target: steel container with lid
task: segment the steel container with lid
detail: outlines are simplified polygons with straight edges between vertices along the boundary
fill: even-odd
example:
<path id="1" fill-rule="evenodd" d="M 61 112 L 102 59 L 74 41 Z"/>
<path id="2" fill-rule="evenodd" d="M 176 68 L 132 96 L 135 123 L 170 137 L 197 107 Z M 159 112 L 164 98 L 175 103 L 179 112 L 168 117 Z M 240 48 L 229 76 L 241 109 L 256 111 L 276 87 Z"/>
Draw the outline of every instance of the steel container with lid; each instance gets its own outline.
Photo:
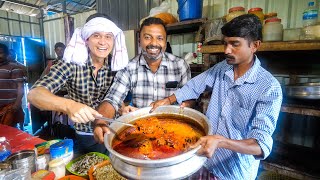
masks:
<path id="1" fill-rule="evenodd" d="M 233 7 L 229 9 L 229 14 L 226 15 L 226 21 L 228 22 L 232 20 L 232 19 L 241 15 L 246 14 L 245 9 L 244 7 L 238 6 L 237 7 Z"/>
<path id="2" fill-rule="evenodd" d="M 36 171 L 36 166 L 35 162 L 36 162 L 35 152 L 32 150 L 23 150 L 12 154 L 8 157 L 6 161 L 11 164 L 12 168 L 13 169 L 28 168 L 30 171 L 32 173 Z"/>

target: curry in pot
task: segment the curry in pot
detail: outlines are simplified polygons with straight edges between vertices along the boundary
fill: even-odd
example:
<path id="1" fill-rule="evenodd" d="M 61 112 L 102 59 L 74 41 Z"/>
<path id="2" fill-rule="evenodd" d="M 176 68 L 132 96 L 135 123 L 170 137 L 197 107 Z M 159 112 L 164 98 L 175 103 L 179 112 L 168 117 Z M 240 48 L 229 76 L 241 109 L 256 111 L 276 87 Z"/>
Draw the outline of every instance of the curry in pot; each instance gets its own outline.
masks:
<path id="1" fill-rule="evenodd" d="M 168 116 L 162 115 L 160 116 L 154 116 L 146 118 L 139 119 L 134 122 L 135 127 L 130 127 L 125 129 L 118 134 L 113 140 L 112 144 L 112 148 L 116 151 L 121 154 L 132 158 L 143 159 L 153 159 L 151 160 L 162 159 L 172 157 L 183 153 L 187 151 L 189 146 L 195 143 L 201 137 L 205 135 L 204 131 L 199 125 L 193 124 L 188 119 L 187 117 L 173 116 Z"/>

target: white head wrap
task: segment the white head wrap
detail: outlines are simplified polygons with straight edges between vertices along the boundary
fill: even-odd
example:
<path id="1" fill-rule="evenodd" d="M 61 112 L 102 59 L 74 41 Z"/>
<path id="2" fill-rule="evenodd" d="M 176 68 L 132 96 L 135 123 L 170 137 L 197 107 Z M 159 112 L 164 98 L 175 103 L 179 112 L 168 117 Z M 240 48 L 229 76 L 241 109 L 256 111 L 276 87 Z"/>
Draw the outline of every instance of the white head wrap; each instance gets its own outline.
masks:
<path id="1" fill-rule="evenodd" d="M 79 65 L 84 65 L 88 59 L 88 50 L 85 42 L 93 33 L 98 32 L 110 32 L 114 35 L 115 39 L 112 55 L 111 66 L 111 70 L 116 71 L 122 69 L 128 64 L 128 55 L 124 35 L 121 29 L 116 26 L 113 22 L 105 18 L 101 17 L 97 17 L 92 19 L 85 24 L 83 28 L 76 28 L 72 37 L 69 43 L 64 52 L 63 59 L 67 62 L 73 62 Z"/>

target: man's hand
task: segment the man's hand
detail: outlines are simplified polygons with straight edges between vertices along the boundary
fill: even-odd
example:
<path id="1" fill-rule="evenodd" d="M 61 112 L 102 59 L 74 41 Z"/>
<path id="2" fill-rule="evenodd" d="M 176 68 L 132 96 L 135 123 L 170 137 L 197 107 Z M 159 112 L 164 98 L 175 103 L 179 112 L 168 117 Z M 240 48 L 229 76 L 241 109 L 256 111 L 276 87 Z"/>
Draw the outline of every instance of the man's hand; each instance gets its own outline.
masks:
<path id="1" fill-rule="evenodd" d="M 216 149 L 220 147 L 219 144 L 225 139 L 223 136 L 217 135 L 211 135 L 209 136 L 205 136 L 200 138 L 194 145 L 190 146 L 190 148 L 195 148 L 200 145 L 201 145 L 201 147 L 197 152 L 197 154 L 201 156 L 205 156 L 209 158 L 211 158 L 213 155 Z"/>
<path id="2" fill-rule="evenodd" d="M 129 114 L 127 113 L 132 112 L 138 110 L 138 108 L 131 106 L 130 105 L 126 106 L 125 105 L 120 108 L 122 109 L 119 109 L 119 114 L 122 115 Z"/>
<path id="3" fill-rule="evenodd" d="M 101 117 L 102 115 L 100 114 L 95 110 L 88 106 L 74 101 L 70 101 L 70 102 L 67 106 L 66 114 L 70 117 L 71 120 L 77 123 L 86 123 L 90 121 L 94 121 L 95 119 L 95 117 Z"/>
<path id="4" fill-rule="evenodd" d="M 164 98 L 166 99 L 159 100 L 152 103 L 149 105 L 153 108 L 150 110 L 150 113 L 154 111 L 157 107 L 165 105 L 170 105 L 171 104 L 169 98 Z"/>
<path id="5" fill-rule="evenodd" d="M 110 134 L 110 130 L 108 129 L 107 122 L 102 120 L 95 120 L 94 133 L 94 137 L 95 141 L 101 144 L 104 142 L 104 135 L 105 133 Z"/>

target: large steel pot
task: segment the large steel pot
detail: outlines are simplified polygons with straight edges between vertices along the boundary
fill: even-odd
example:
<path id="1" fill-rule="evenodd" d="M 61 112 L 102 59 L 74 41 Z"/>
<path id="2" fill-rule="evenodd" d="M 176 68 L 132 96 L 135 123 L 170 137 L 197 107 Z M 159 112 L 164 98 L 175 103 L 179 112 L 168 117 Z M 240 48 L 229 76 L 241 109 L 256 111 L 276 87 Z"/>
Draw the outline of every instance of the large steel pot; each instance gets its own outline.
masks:
<path id="1" fill-rule="evenodd" d="M 122 175 L 130 179 L 146 179 L 150 180 L 155 179 L 179 179 L 187 177 L 194 173 L 203 166 L 204 162 L 206 161 L 206 157 L 198 156 L 195 153 L 200 147 L 194 149 L 180 155 L 169 158 L 157 160 L 144 160 L 132 158 L 123 155 L 117 152 L 112 149 L 112 141 L 116 135 L 112 133 L 104 136 L 104 142 L 107 149 L 110 153 L 111 162 L 115 170 L 119 172 Z M 169 114 L 185 116 L 195 123 L 199 124 L 204 130 L 206 135 L 212 134 L 212 129 L 210 125 L 209 121 L 205 115 L 197 111 L 190 108 L 184 108 L 182 109 L 178 106 L 161 106 L 156 109 L 153 113 L 149 113 L 151 107 L 146 107 L 120 117 L 118 120 L 129 123 L 134 121 L 140 118 L 152 116 L 154 115 Z M 109 126 L 112 131 L 117 132 L 121 131 L 124 127 L 124 125 L 117 123 L 113 123 Z"/>

